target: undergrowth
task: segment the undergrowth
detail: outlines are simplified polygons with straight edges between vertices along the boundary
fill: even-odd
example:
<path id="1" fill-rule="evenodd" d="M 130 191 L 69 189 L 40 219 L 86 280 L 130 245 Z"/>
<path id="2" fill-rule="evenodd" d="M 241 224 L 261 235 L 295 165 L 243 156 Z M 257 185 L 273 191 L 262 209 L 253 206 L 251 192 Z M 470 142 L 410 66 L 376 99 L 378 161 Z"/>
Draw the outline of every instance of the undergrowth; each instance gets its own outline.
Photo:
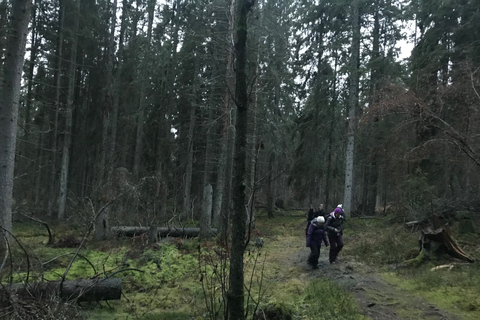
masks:
<path id="1" fill-rule="evenodd" d="M 463 319 L 480 319 L 480 267 L 478 262 L 468 263 L 454 258 L 445 254 L 441 256 L 419 254 L 419 246 L 418 242 L 419 230 L 413 230 L 406 228 L 404 224 L 391 222 L 382 216 L 375 219 L 361 219 L 357 218 L 348 220 L 345 239 L 348 244 L 345 248 L 345 254 L 354 256 L 356 260 L 367 263 L 377 270 L 383 270 L 384 279 L 401 287 L 418 296 L 426 299 L 432 303 L 446 309 L 453 314 L 457 314 Z M 458 226 L 452 222 L 449 227 L 452 234 L 464 251 L 478 261 L 480 248 L 478 244 L 479 234 L 474 233 L 462 234 L 458 232 Z M 432 269 L 440 265 L 440 269 Z"/>
<path id="2" fill-rule="evenodd" d="M 67 279 L 117 277 L 122 279 L 123 294 L 121 300 L 97 303 L 80 303 L 78 307 L 84 319 L 146 319 L 211 320 L 224 319 L 229 266 L 228 253 L 214 241 L 201 241 L 197 239 L 180 239 L 148 245 L 135 243 L 133 239 L 117 239 L 96 243 L 87 241 L 68 273 Z M 304 212 L 276 212 L 276 217 L 271 219 L 264 213 L 257 214 L 256 225 L 245 253 L 245 305 L 248 309 L 248 319 L 263 320 L 262 315 L 270 315 L 279 320 L 322 319 L 366 319 L 361 315 L 354 298 L 336 283 L 322 278 L 303 278 L 305 271 L 293 263 L 287 263 L 304 245 Z M 480 271 L 477 264 L 457 266 L 451 270 L 447 269 L 433 272 L 428 269 L 444 261 L 429 261 L 414 265 L 405 266 L 403 262 L 418 255 L 418 233 L 381 217 L 373 219 L 347 219 L 344 240 L 346 245 L 341 255 L 366 263 L 378 270 L 397 270 L 385 274 L 385 278 L 433 301 L 437 301 L 467 315 L 479 315 Z M 11 273 L 15 282 L 21 282 L 26 280 L 25 250 L 29 253 L 32 266 L 29 275 L 29 281 L 56 281 L 62 276 L 76 249 L 46 246 L 47 239 L 45 229 L 29 223 L 16 225 L 16 233 L 24 245 L 24 249 L 16 248 L 12 251 L 16 258 L 15 272 Z M 66 239 L 73 243 L 82 236 L 82 229 L 56 226 L 56 239 Z M 264 247 L 255 247 L 256 238 L 263 238 Z M 476 238 L 468 238 L 468 243 L 475 243 Z M 8 279 L 8 274 L 3 274 L 2 283 Z M 448 295 L 450 303 L 443 302 Z"/>

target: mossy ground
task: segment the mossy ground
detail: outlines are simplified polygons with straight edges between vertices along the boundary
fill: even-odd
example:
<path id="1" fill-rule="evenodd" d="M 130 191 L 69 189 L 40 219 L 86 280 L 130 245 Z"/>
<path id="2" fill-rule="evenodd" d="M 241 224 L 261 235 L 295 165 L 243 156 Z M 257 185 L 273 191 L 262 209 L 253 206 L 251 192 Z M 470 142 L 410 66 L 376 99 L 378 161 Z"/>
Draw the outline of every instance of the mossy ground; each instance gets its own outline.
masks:
<path id="1" fill-rule="evenodd" d="M 196 239 L 178 239 L 153 245 L 135 243 L 130 239 L 119 239 L 94 243 L 89 238 L 68 273 L 67 279 L 102 277 L 111 274 L 122 279 L 122 300 L 97 303 L 83 303 L 77 306 L 82 319 L 196 319 L 218 319 L 222 319 L 222 302 L 228 271 L 228 258 L 214 241 L 200 241 Z M 293 319 L 365 319 L 352 294 L 338 281 L 321 277 L 310 277 L 298 261 L 298 253 L 304 249 L 304 233 L 305 221 L 303 212 L 277 212 L 275 218 L 269 219 L 264 212 L 257 215 L 255 230 L 245 256 L 245 281 L 250 295 L 246 299 L 250 317 L 255 310 L 274 310 Z M 464 319 L 480 319 L 480 313 L 480 276 L 478 264 L 459 264 L 451 270 L 428 271 L 433 266 L 441 264 L 446 261 L 421 261 L 417 264 L 405 265 L 405 261 L 418 255 L 417 233 L 384 218 L 366 219 L 353 218 L 348 220 L 345 235 L 347 243 L 342 253 L 375 269 L 384 279 L 457 315 Z M 46 230 L 37 224 L 29 222 L 16 223 L 14 232 L 24 248 L 14 246 L 13 280 L 26 281 L 26 255 L 30 260 L 29 281 L 38 280 L 41 274 L 45 280 L 57 280 L 62 276 L 76 249 L 47 246 Z M 57 239 L 78 240 L 82 238 L 84 230 L 61 225 L 52 227 Z M 470 244 L 467 253 L 478 254 L 477 236 L 471 234 L 460 239 Z M 254 246 L 256 236 L 266 241 L 261 249 Z M 394 300 L 391 308 L 398 314 L 402 314 Z M 3 269 L 2 282 L 8 281 L 8 273 Z"/>

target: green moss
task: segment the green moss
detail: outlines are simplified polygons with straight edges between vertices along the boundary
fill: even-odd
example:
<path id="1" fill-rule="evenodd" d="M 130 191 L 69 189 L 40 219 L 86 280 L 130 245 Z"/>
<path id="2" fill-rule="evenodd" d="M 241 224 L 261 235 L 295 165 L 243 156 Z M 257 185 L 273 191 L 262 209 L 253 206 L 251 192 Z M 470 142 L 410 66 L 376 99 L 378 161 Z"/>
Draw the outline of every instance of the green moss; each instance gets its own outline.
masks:
<path id="1" fill-rule="evenodd" d="M 480 299 L 478 291 L 478 274 L 473 278 L 475 282 L 468 286 L 465 282 L 455 282 L 456 276 L 451 274 L 452 272 L 447 270 L 434 271 L 424 270 L 414 275 L 409 279 L 394 273 L 387 273 L 383 274 L 384 279 L 391 283 L 395 284 L 411 293 L 423 298 L 433 304 L 440 306 L 446 310 L 461 317 L 463 319 L 469 320 L 480 319 Z"/>

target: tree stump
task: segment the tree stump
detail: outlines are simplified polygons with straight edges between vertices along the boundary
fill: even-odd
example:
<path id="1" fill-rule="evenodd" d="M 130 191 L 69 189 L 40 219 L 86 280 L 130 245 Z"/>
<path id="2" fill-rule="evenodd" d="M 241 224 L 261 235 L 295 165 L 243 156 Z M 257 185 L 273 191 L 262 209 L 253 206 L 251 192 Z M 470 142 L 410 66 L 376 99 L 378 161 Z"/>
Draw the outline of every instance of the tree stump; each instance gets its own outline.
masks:
<path id="1" fill-rule="evenodd" d="M 475 260 L 467 255 L 459 246 L 457 242 L 453 238 L 446 224 L 441 219 L 438 215 L 434 215 L 423 222 L 422 221 L 423 228 L 422 226 L 419 242 L 421 251 L 428 254 L 431 253 L 439 254 L 444 252 L 456 258 L 473 263 Z"/>

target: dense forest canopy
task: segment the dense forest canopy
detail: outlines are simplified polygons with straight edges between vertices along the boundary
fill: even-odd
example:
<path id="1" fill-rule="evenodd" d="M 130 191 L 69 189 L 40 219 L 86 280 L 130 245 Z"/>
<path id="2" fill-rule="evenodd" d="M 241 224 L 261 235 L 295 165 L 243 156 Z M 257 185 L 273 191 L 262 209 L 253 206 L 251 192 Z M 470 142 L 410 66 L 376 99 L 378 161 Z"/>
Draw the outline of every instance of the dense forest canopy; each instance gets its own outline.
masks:
<path id="1" fill-rule="evenodd" d="M 304 208 L 325 203 L 327 211 L 346 200 L 349 215 L 370 215 L 389 208 L 402 218 L 420 218 L 426 213 L 460 205 L 476 208 L 480 185 L 479 167 L 480 65 L 480 2 L 472 0 L 443 1 L 423 0 L 358 0 L 352 1 L 258 0 L 248 12 L 248 32 L 245 70 L 248 98 L 245 189 L 248 208 L 264 206 L 272 217 L 275 207 Z M 111 202 L 110 223 L 122 225 L 155 225 L 201 219 L 216 227 L 225 226 L 231 208 L 236 119 L 234 36 L 234 2 L 210 0 L 33 0 L 20 92 L 14 186 L 14 212 L 79 221 L 90 219 L 91 210 Z M 7 44 L 13 0 L 0 2 L 0 75 L 6 79 Z M 403 40 L 413 43 L 412 55 L 405 60 L 399 60 L 399 47 Z"/>

